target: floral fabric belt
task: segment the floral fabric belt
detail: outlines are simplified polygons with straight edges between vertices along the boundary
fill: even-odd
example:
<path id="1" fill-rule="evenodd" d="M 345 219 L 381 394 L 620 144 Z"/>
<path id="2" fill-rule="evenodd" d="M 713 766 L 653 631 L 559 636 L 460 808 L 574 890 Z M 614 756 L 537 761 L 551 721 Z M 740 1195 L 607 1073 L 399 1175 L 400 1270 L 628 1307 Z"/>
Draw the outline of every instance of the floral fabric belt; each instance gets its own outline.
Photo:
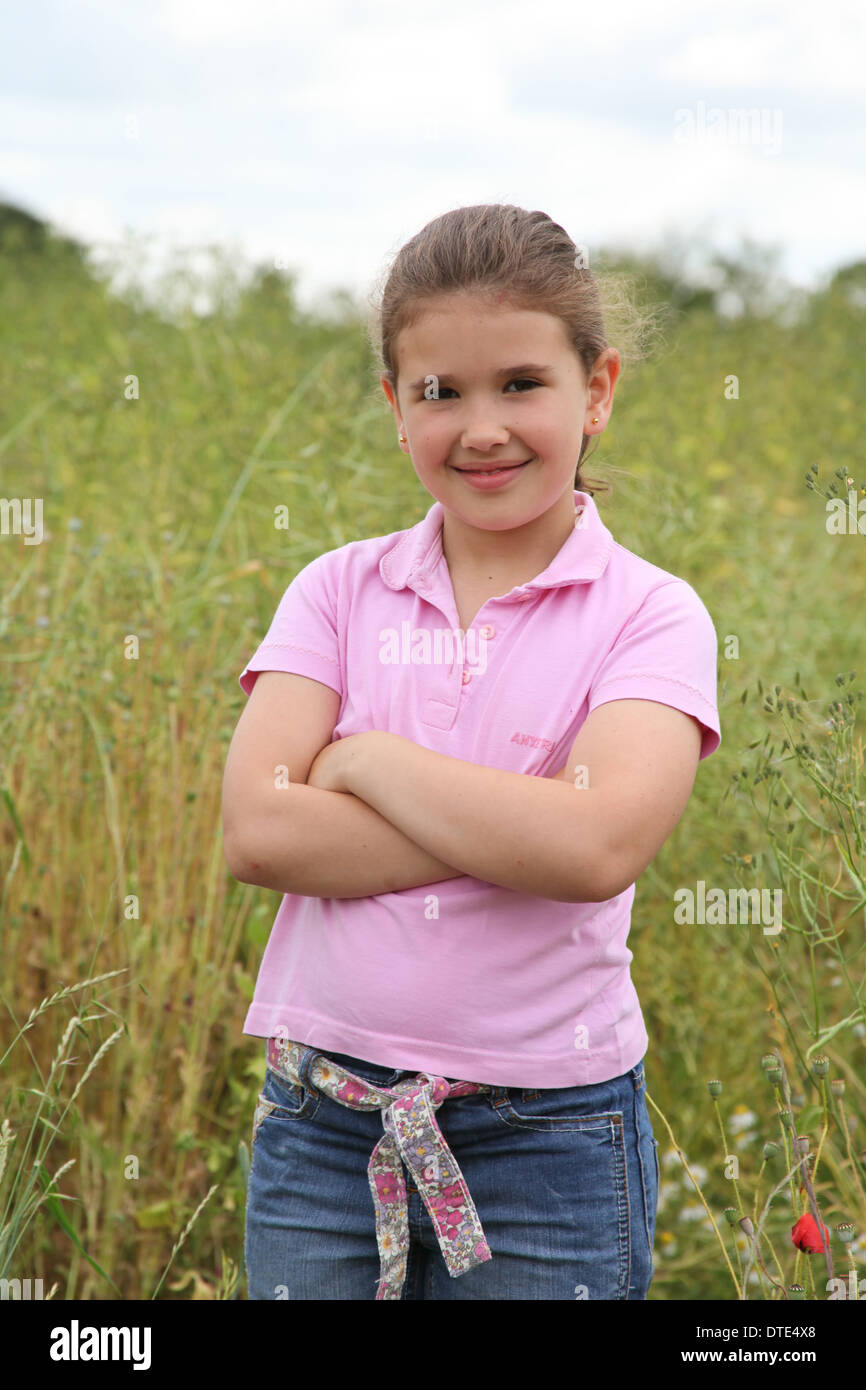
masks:
<path id="1" fill-rule="evenodd" d="M 275 1072 L 296 1085 L 310 1084 L 338 1103 L 355 1110 L 380 1109 L 383 1113 L 384 1136 L 375 1146 L 367 1170 L 375 1210 L 377 1243 L 380 1256 L 380 1275 L 376 1300 L 401 1299 L 409 1244 L 407 1197 L 401 1162 L 409 1169 L 430 1215 L 449 1274 L 454 1278 L 493 1258 L 463 1175 L 437 1124 L 435 1112 L 446 1099 L 492 1091 L 489 1085 L 463 1081 L 451 1082 L 442 1077 L 421 1072 L 389 1088 L 369 1083 L 320 1053 L 314 1053 L 301 1073 L 303 1054 L 311 1052 L 309 1045 L 271 1037 L 266 1047 L 267 1063 Z M 253 1123 L 253 1131 L 274 1105 L 260 1096 Z"/>

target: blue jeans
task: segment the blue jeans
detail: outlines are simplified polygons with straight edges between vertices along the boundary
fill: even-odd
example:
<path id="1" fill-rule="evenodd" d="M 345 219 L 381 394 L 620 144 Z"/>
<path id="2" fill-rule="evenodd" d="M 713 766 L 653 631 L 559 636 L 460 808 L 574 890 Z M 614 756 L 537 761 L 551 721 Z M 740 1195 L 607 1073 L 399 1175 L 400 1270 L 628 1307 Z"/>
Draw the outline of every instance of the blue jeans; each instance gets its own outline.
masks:
<path id="1" fill-rule="evenodd" d="M 492 1253 L 492 1259 L 453 1279 L 448 1273 L 428 1211 L 405 1164 L 410 1238 L 403 1298 L 418 1300 L 645 1300 L 651 1282 L 659 1173 L 657 1148 L 646 1103 L 643 1061 L 621 1076 L 599 1084 L 553 1089 L 494 1087 L 491 1093 L 446 1099 L 436 1111 L 437 1122 L 466 1180 Z M 311 1046 L 302 1063 L 303 1086 L 292 1084 L 268 1068 L 262 1094 L 277 1106 L 261 1122 L 253 1140 L 246 1210 L 245 1258 L 250 1300 L 375 1300 L 380 1267 L 367 1165 L 383 1130 L 381 1111 L 354 1111 L 322 1094 L 308 1077 L 309 1061 L 323 1050 Z M 416 1074 L 414 1070 L 394 1070 L 335 1051 L 323 1054 L 371 1083 L 389 1086 Z"/>

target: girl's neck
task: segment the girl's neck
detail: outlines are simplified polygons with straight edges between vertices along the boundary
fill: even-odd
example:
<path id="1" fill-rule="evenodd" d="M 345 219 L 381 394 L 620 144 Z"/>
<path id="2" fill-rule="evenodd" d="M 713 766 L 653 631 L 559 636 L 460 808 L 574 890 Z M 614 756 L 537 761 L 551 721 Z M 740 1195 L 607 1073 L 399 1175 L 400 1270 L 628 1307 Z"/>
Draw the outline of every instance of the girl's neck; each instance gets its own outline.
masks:
<path id="1" fill-rule="evenodd" d="M 497 592 L 505 592 L 534 578 L 549 566 L 574 529 L 574 493 L 571 489 L 550 510 L 525 525 L 506 531 L 490 531 L 471 526 L 446 508 L 442 531 L 443 553 L 452 579 L 458 577 L 468 583 L 498 584 Z"/>

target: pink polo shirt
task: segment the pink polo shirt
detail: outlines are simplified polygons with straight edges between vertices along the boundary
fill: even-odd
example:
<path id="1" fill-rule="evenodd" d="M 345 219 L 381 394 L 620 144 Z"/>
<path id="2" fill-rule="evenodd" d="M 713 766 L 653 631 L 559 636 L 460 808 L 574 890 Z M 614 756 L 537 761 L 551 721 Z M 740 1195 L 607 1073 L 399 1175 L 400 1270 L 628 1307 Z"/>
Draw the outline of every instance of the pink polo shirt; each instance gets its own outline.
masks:
<path id="1" fill-rule="evenodd" d="M 693 715 L 702 725 L 701 759 L 714 752 L 721 742 L 716 697 L 717 638 L 711 617 L 692 586 L 622 547 L 603 523 L 590 493 L 575 492 L 576 526 L 549 566 L 532 580 L 484 603 L 462 643 L 450 576 L 440 543 L 444 508 L 437 501 L 414 528 L 343 545 L 314 559 L 289 583 L 264 639 L 239 679 L 247 695 L 263 669 L 297 673 L 328 685 L 342 697 L 333 739 L 369 730 L 391 731 L 448 756 L 525 775 L 549 776 L 562 765 L 581 726 L 595 706 L 622 698 L 658 701 Z M 563 903 L 463 875 L 435 884 L 353 900 L 284 894 L 265 951 L 243 1032 L 265 1037 L 275 1034 L 381 1065 L 495 1085 L 549 1088 L 601 1083 L 634 1067 L 647 1051 L 648 1037 L 629 969 L 628 937 L 635 886 L 602 903 Z"/>

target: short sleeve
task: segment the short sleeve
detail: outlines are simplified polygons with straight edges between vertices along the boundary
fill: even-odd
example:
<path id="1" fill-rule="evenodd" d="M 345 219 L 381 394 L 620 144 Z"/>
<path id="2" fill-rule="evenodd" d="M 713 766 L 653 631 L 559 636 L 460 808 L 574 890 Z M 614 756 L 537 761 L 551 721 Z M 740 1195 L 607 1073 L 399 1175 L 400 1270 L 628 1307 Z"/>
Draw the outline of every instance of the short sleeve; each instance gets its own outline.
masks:
<path id="1" fill-rule="evenodd" d="M 302 675 L 323 683 L 343 696 L 343 679 L 339 651 L 335 587 L 333 579 L 332 551 L 318 557 L 298 573 L 284 593 L 267 633 L 238 679 L 241 687 L 249 696 L 261 671 L 270 670 Z"/>
<path id="2" fill-rule="evenodd" d="M 710 614 L 694 589 L 686 581 L 677 579 L 653 589 L 624 627 L 616 643 L 601 664 L 591 684 L 588 697 L 589 712 L 601 704 L 620 699 L 645 699 L 669 705 L 695 717 L 702 726 L 701 760 L 713 753 L 721 743 L 717 698 L 717 634 Z"/>

